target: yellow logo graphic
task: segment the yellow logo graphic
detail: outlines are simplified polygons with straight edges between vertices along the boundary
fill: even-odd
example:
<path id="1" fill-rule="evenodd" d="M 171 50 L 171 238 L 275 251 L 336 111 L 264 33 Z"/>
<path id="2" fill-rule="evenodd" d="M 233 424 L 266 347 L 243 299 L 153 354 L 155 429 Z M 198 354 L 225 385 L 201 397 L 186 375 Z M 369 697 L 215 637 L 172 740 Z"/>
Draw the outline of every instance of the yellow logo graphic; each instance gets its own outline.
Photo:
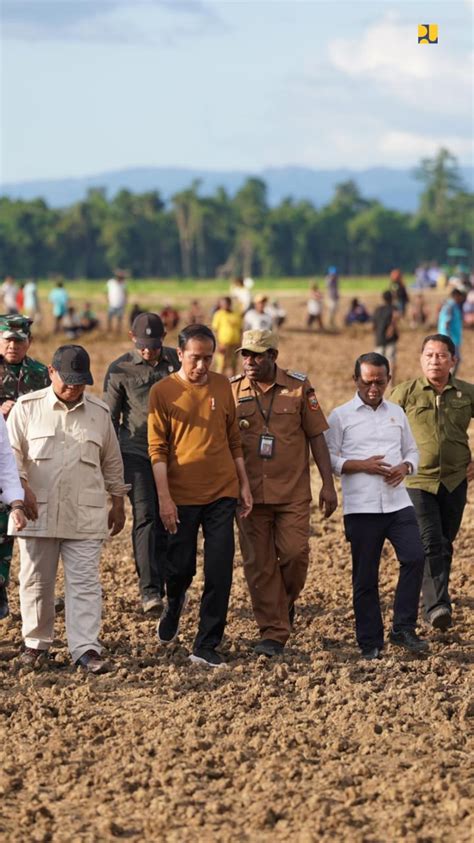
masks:
<path id="1" fill-rule="evenodd" d="M 418 27 L 418 44 L 438 44 L 438 24 L 419 24 Z"/>

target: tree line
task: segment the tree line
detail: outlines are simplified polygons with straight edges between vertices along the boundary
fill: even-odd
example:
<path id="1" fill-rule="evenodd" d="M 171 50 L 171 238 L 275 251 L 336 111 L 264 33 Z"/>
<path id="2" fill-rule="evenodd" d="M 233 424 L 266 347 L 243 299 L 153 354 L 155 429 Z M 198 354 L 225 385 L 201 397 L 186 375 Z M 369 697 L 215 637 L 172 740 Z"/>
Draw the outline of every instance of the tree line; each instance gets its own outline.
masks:
<path id="1" fill-rule="evenodd" d="M 368 274 L 385 273 L 395 266 L 411 271 L 420 260 L 445 261 L 447 247 L 454 246 L 471 250 L 474 227 L 474 194 L 467 191 L 461 180 L 456 159 L 447 149 L 440 149 L 435 158 L 422 160 L 415 174 L 423 185 L 416 213 L 404 213 L 386 207 L 378 201 L 362 197 L 354 181 L 339 183 L 330 202 L 318 209 L 312 203 L 285 198 L 277 207 L 269 207 L 265 182 L 257 178 L 249 178 L 232 198 L 222 187 L 211 196 L 200 196 L 198 181 L 165 203 L 157 191 L 135 194 L 123 189 L 109 201 L 103 188 L 91 189 L 84 200 L 62 209 L 53 209 L 42 199 L 24 201 L 0 197 L 0 271 L 22 278 L 62 275 L 68 278 L 105 278 L 115 265 L 126 267 L 134 277 L 185 277 L 204 278 L 235 275 L 302 276 L 325 272 L 327 266 L 334 263 L 342 274 Z"/>

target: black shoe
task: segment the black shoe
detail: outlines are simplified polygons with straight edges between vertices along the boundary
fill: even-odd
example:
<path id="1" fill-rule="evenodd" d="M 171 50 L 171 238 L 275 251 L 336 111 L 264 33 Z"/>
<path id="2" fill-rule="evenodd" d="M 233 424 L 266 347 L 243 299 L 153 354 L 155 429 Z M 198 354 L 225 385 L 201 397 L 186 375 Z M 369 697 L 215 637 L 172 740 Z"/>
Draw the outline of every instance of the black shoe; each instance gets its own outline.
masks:
<path id="1" fill-rule="evenodd" d="M 157 627 L 157 636 L 160 643 L 166 645 L 172 643 L 176 638 L 179 632 L 179 626 L 180 616 L 187 600 L 186 593 L 178 600 L 174 599 L 171 601 L 168 599 L 167 603 Z"/>
<path id="2" fill-rule="evenodd" d="M 429 648 L 429 644 L 418 637 L 414 630 L 406 629 L 397 632 L 391 631 L 389 637 L 392 644 L 403 647 L 411 652 L 420 654 L 428 652 Z"/>
<path id="3" fill-rule="evenodd" d="M 284 650 L 284 645 L 281 643 L 271 639 L 263 639 L 256 644 L 254 648 L 254 652 L 258 655 L 264 655 L 270 658 L 270 657 L 277 656 L 282 654 Z"/>
<path id="4" fill-rule="evenodd" d="M 62 613 L 65 609 L 65 601 L 63 597 L 61 596 L 57 596 L 59 597 L 55 597 L 54 604 L 55 614 Z"/>
<path id="5" fill-rule="evenodd" d="M 294 625 L 296 612 L 296 607 L 294 603 L 289 609 L 289 619 L 290 625 L 293 629 Z"/>
<path id="6" fill-rule="evenodd" d="M 8 597 L 6 588 L 3 584 L 0 588 L 0 620 L 5 619 L 9 614 L 9 608 Z"/>
<path id="7" fill-rule="evenodd" d="M 452 626 L 452 618 L 451 613 L 447 607 L 441 606 L 431 612 L 428 619 L 432 627 L 444 633 L 448 628 Z"/>
<path id="8" fill-rule="evenodd" d="M 374 660 L 382 658 L 382 649 L 378 647 L 373 647 L 371 648 L 367 648 L 361 649 L 361 653 L 362 657 L 366 660 Z"/>
<path id="9" fill-rule="evenodd" d="M 211 668 L 221 668 L 227 666 L 222 656 L 216 650 L 208 648 L 198 648 L 189 656 L 189 660 L 194 663 Z"/>

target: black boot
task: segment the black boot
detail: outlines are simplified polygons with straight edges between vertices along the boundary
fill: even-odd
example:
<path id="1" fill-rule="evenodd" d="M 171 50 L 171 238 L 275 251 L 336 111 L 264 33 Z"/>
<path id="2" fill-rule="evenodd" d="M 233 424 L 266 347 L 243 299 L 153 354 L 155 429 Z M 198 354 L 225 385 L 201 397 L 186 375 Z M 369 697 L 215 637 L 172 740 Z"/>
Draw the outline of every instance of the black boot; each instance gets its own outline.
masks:
<path id="1" fill-rule="evenodd" d="M 0 589 L 0 620 L 5 619 L 9 614 L 9 607 L 7 591 L 5 586 L 1 584 Z"/>

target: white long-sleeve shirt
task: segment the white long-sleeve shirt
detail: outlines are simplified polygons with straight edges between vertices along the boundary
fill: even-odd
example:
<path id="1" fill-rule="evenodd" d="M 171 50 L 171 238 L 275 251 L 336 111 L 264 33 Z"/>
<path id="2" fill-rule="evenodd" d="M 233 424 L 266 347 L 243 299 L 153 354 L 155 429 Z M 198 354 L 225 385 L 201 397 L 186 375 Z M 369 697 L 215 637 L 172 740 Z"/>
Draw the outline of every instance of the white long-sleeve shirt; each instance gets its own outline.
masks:
<path id="1" fill-rule="evenodd" d="M 383 476 L 362 472 L 342 474 L 343 464 L 349 460 L 363 460 L 375 455 L 383 455 L 385 462 L 392 466 L 405 462 L 411 463 L 414 474 L 418 467 L 418 450 L 407 419 L 401 407 L 389 401 L 383 400 L 376 410 L 365 404 L 357 393 L 352 400 L 334 409 L 328 418 L 329 428 L 325 434 L 334 473 L 341 476 L 344 514 L 393 512 L 411 505 L 411 501 L 403 484 L 393 487 L 387 484 Z"/>
<path id="2" fill-rule="evenodd" d="M 9 441 L 6 424 L 3 415 L 0 415 L 0 499 L 3 503 L 8 504 L 15 500 L 24 500 L 24 494 L 19 475 L 14 454 Z"/>

